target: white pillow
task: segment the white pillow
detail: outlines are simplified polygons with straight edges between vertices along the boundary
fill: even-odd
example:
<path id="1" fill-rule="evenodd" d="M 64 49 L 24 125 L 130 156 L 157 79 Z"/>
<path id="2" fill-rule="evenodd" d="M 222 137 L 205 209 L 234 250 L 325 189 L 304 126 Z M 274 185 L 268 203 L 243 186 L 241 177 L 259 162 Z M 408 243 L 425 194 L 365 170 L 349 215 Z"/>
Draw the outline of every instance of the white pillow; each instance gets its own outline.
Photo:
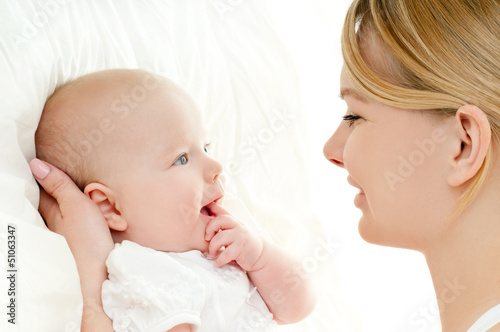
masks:
<path id="1" fill-rule="evenodd" d="M 313 252 L 316 234 L 306 232 L 309 228 L 317 229 L 319 224 L 309 209 L 308 152 L 305 129 L 305 113 L 302 107 L 295 70 L 287 51 L 276 34 L 263 1 L 213 0 L 209 1 L 191 0 L 143 0 L 113 1 L 27 0 L 5 2 L 0 9 L 0 133 L 0 211 L 1 265 L 5 270 L 8 253 L 5 243 L 8 223 L 16 226 L 17 260 L 17 311 L 19 327 L 24 331 L 78 331 L 81 315 L 81 298 L 76 270 L 71 254 L 63 238 L 47 230 L 37 211 L 39 190 L 26 163 L 35 156 L 34 135 L 45 101 L 58 85 L 90 72 L 114 68 L 140 68 L 167 76 L 177 82 L 193 96 L 203 111 L 207 126 L 213 141 L 215 157 L 222 162 L 231 180 L 228 189 L 242 198 L 259 223 L 280 244 L 298 248 L 305 243 Z M 1 303 L 7 303 L 5 290 L 8 286 L 6 278 L 0 278 Z M 332 328 L 335 324 L 333 310 L 329 317 L 313 318 Z"/>

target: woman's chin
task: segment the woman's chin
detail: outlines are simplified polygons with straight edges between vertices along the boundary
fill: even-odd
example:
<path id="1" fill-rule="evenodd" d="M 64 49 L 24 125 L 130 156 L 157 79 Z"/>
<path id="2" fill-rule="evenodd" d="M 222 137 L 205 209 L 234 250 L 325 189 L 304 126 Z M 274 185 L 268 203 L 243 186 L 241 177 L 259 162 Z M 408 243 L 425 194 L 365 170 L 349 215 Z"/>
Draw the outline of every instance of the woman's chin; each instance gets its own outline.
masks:
<path id="1" fill-rule="evenodd" d="M 373 226 L 373 221 L 365 217 L 365 215 L 362 215 L 359 221 L 358 227 L 358 231 L 360 235 L 363 240 L 369 243 L 376 244 L 378 244 L 377 237 L 375 233 L 375 230 Z"/>
<path id="2" fill-rule="evenodd" d="M 358 231 L 362 239 L 368 243 L 373 244 L 381 245 L 385 245 L 380 237 L 378 233 L 373 227 L 373 225 L 369 222 L 362 216 L 359 222 L 358 227 Z"/>
<path id="3" fill-rule="evenodd" d="M 398 232 L 393 229 L 392 230 L 381 227 L 377 227 L 377 225 L 373 220 L 369 220 L 363 216 L 362 216 L 359 222 L 358 231 L 362 239 L 368 243 L 382 246 L 414 250 L 421 251 L 422 244 L 414 235 L 408 234 L 403 234 L 404 232 Z"/>
<path id="4" fill-rule="evenodd" d="M 397 246 L 395 243 L 397 239 L 394 238 L 393 234 L 391 234 L 390 230 L 386 229 L 381 225 L 371 218 L 363 214 L 359 221 L 358 227 L 358 231 L 362 239 L 368 243 L 377 245 L 395 247 L 393 246 Z"/>

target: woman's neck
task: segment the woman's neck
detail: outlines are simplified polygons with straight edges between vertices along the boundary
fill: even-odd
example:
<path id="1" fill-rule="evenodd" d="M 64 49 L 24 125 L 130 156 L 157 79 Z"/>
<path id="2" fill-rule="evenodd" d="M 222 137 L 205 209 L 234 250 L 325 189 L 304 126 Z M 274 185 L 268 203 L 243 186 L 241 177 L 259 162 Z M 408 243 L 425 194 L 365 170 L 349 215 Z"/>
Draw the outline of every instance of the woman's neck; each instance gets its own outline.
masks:
<path id="1" fill-rule="evenodd" d="M 438 302 L 443 332 L 454 331 L 465 331 L 483 314 L 492 307 L 500 303 L 500 198 L 496 195 L 489 195 L 483 190 L 472 204 L 452 224 L 439 240 L 434 247 L 424 253 L 430 270 Z"/>

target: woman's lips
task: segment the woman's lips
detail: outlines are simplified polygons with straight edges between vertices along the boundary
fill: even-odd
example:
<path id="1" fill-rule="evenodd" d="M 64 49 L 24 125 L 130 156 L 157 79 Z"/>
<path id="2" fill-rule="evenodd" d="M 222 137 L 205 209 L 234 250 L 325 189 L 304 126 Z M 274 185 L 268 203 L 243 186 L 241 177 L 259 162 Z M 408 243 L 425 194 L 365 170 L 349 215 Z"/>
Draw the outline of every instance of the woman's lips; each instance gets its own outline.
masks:
<path id="1" fill-rule="evenodd" d="M 347 178 L 347 182 L 352 186 L 358 189 L 360 193 L 364 193 L 363 189 L 361 189 L 361 187 L 353 180 L 351 176 L 348 176 Z"/>
<path id="2" fill-rule="evenodd" d="M 348 183 L 352 186 L 358 189 L 358 192 L 355 197 L 354 201 L 354 205 L 359 208 L 366 200 L 365 194 L 364 192 L 356 182 L 349 176 L 347 178 Z"/>
<path id="3" fill-rule="evenodd" d="M 354 205 L 358 208 L 359 208 L 364 204 L 362 203 L 366 202 L 366 197 L 362 189 L 359 189 L 359 191 L 356 195 L 354 199 Z"/>

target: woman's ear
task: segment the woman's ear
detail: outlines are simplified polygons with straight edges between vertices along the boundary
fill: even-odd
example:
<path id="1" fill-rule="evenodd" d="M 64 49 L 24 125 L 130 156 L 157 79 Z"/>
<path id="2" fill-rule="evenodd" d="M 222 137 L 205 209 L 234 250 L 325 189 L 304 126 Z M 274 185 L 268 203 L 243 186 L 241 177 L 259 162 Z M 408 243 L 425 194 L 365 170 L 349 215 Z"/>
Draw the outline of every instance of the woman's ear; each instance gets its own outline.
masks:
<path id="1" fill-rule="evenodd" d="M 458 133 L 454 149 L 452 162 L 451 166 L 452 170 L 449 174 L 448 179 L 448 183 L 453 186 L 460 186 L 475 176 L 481 167 L 485 159 L 491 140 L 491 130 L 489 122 L 485 113 L 475 105 L 464 105 L 458 109 L 454 117 L 454 125 Z"/>
<path id="2" fill-rule="evenodd" d="M 119 231 L 124 231 L 129 227 L 126 221 L 123 217 L 118 206 L 117 205 L 113 191 L 106 186 L 102 184 L 98 183 L 90 183 L 85 187 L 84 192 L 99 208 L 104 217 L 108 223 L 108 227 L 112 230 Z"/>

